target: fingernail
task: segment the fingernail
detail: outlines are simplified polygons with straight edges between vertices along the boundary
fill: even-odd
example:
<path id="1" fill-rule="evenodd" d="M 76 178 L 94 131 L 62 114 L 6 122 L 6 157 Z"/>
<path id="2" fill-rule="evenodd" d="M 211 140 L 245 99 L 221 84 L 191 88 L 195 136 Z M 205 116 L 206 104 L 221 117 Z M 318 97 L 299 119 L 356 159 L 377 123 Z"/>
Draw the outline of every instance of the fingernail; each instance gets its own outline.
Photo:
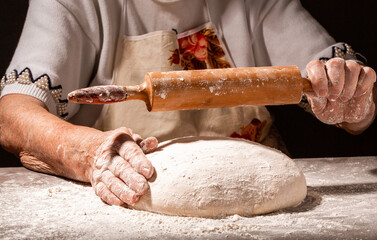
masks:
<path id="1" fill-rule="evenodd" d="M 144 153 L 149 153 L 153 151 L 157 146 L 157 141 L 154 137 L 150 137 L 144 140 L 140 143 L 140 146 Z"/>
<path id="2" fill-rule="evenodd" d="M 148 153 L 149 151 L 148 145 L 144 142 L 141 142 L 140 146 L 142 150 L 144 153 Z"/>
<path id="3" fill-rule="evenodd" d="M 335 95 L 330 95 L 328 98 L 329 101 L 337 101 L 335 100 L 339 97 Z"/>
<path id="4" fill-rule="evenodd" d="M 134 206 L 139 200 L 140 196 L 138 195 L 134 195 L 131 200 L 129 205 Z"/>
<path id="5" fill-rule="evenodd" d="M 152 170 L 149 168 L 145 167 L 141 169 L 143 170 L 141 171 L 143 175 L 147 178 L 149 178 L 152 174 Z"/>
<path id="6" fill-rule="evenodd" d="M 137 193 L 139 194 L 143 194 L 148 190 L 149 186 L 146 182 L 139 182 L 138 185 Z"/>

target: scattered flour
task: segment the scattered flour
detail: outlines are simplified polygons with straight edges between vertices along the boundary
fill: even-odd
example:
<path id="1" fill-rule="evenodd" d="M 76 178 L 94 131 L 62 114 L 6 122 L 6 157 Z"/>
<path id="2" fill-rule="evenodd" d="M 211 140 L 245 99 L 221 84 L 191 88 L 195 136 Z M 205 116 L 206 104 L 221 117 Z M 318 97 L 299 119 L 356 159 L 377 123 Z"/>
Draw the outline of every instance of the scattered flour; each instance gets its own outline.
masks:
<path id="1" fill-rule="evenodd" d="M 21 168 L 0 168 L 0 205 L 2 211 L 0 215 L 0 239 L 283 239 L 376 239 L 377 233 L 375 226 L 377 219 L 376 213 L 377 189 L 377 157 L 350 158 L 335 159 L 307 159 L 295 161 L 303 170 L 307 180 L 308 188 L 308 193 L 304 202 L 298 206 L 259 216 L 247 217 L 236 215 L 215 219 L 209 218 L 167 216 L 159 214 L 106 205 L 94 194 L 91 186 L 48 175 L 37 173 Z"/>

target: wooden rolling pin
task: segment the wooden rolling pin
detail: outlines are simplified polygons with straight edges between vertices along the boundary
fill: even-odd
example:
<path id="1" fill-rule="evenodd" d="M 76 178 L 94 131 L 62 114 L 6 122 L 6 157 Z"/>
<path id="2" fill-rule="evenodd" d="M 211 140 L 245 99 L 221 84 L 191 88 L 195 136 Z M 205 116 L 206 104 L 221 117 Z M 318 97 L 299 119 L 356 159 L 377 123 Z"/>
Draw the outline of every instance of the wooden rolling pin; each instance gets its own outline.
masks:
<path id="1" fill-rule="evenodd" d="M 294 104 L 300 102 L 303 91 L 311 91 L 311 85 L 309 80 L 301 77 L 299 69 L 295 66 L 283 66 L 279 67 L 265 67 L 235 68 L 196 70 L 183 71 L 151 72 L 147 73 L 142 84 L 135 86 L 119 86 L 113 85 L 97 86 L 76 90 L 68 94 L 68 99 L 75 102 L 89 104 L 102 104 L 118 102 L 129 100 L 140 100 L 145 101 L 148 111 L 162 111 L 179 110 L 198 109 L 241 106 L 248 105 L 271 105 Z"/>

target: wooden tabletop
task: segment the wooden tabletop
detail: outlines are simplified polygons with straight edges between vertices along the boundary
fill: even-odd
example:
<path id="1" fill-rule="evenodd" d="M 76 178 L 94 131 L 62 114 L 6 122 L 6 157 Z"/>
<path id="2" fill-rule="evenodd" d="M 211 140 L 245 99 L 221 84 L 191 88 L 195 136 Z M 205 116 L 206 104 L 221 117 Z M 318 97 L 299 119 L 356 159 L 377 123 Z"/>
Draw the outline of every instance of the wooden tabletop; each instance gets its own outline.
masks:
<path id="1" fill-rule="evenodd" d="M 377 239 L 377 157 L 351 157 L 351 158 L 296 159 L 297 164 L 303 169 L 308 185 L 308 194 L 306 199 L 300 206 L 261 216 L 243 217 L 237 215 L 219 219 L 192 218 L 168 216 L 106 205 L 97 198 L 90 186 L 78 183 L 57 177 L 30 171 L 23 168 L 0 168 L 0 239 L 160 239 L 303 239 Z"/>

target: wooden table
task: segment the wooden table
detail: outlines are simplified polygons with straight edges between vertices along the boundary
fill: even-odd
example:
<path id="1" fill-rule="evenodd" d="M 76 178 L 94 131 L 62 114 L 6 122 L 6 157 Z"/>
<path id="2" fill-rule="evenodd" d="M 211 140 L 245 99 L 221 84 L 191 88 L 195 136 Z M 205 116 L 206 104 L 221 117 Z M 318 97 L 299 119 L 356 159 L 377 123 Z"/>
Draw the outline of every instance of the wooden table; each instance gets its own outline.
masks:
<path id="1" fill-rule="evenodd" d="M 167 216 L 106 205 L 96 197 L 90 186 L 81 184 L 57 177 L 34 172 L 21 168 L 0 168 L 0 239 L 166 239 L 318 239 L 377 239 L 377 157 L 354 157 L 348 158 L 301 159 L 294 160 L 303 170 L 307 180 L 308 188 L 308 195 L 306 199 L 300 206 L 261 216 L 249 217 L 243 217 L 236 215 L 221 219 L 210 219 Z"/>

